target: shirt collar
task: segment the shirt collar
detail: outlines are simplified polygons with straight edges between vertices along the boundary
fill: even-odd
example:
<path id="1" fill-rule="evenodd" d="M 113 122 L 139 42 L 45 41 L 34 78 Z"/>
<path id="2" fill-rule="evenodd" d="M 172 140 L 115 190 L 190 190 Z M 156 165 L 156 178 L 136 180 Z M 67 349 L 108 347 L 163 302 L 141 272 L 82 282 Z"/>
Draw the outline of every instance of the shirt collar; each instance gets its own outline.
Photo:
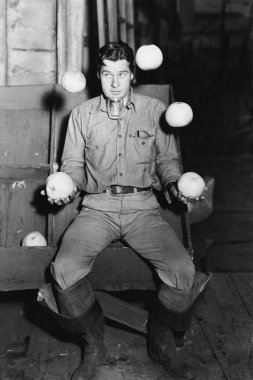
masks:
<path id="1" fill-rule="evenodd" d="M 134 108 L 135 111 L 136 109 L 136 104 L 135 100 L 134 93 L 132 86 L 130 88 L 128 101 L 126 105 L 127 108 L 129 109 Z"/>

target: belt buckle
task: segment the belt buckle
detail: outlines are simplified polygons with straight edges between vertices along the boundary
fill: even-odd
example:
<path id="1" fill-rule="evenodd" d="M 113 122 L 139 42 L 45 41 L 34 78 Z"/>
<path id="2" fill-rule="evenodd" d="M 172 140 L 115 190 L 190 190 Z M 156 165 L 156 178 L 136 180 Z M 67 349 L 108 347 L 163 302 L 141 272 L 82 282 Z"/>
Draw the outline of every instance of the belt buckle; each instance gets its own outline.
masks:
<path id="1" fill-rule="evenodd" d="M 113 195 L 111 191 L 111 186 L 108 186 L 107 188 L 107 192 L 111 195 Z"/>
<path id="2" fill-rule="evenodd" d="M 116 192 L 114 192 L 116 193 L 112 192 L 112 188 L 113 186 L 110 186 L 106 189 L 108 189 L 108 193 L 112 196 L 116 196 L 114 195 L 118 196 L 122 194 L 122 192 L 118 192 L 120 193 Z M 119 186 L 115 186 L 113 187 L 117 188 Z"/>

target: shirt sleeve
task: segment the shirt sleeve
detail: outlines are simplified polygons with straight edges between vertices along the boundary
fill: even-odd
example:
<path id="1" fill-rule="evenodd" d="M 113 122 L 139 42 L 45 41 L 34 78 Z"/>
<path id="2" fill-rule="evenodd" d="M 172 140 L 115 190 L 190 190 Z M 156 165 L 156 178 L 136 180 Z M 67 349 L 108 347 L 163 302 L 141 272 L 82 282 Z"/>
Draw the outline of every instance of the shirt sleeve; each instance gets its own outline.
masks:
<path id="1" fill-rule="evenodd" d="M 85 180 L 85 172 L 84 168 L 85 162 L 85 157 L 84 153 L 85 143 L 84 138 L 82 132 L 80 116 L 76 109 L 71 112 L 68 124 L 64 147 L 62 157 L 62 164 L 60 170 L 68 174 L 72 179 L 77 186 L 78 186 L 79 190 L 83 187 Z"/>
<path id="2" fill-rule="evenodd" d="M 166 104 L 159 102 L 156 108 L 155 116 L 156 118 L 155 123 L 157 124 L 156 135 L 156 150 L 157 154 L 156 159 L 157 174 L 164 188 L 171 182 L 176 182 L 182 173 L 181 166 L 182 168 L 181 160 L 181 156 L 178 147 L 176 138 L 175 133 L 172 128 L 168 124 L 165 119 Z"/>

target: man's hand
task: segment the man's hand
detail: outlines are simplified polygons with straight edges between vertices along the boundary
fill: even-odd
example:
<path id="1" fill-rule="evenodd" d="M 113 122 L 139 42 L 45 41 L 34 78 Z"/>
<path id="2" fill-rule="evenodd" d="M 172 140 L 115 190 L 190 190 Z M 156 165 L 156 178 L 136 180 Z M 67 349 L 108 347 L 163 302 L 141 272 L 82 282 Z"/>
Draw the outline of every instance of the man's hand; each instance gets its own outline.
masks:
<path id="1" fill-rule="evenodd" d="M 74 184 L 74 188 L 71 194 L 66 198 L 53 199 L 48 197 L 48 202 L 52 204 L 61 205 L 65 205 L 71 202 L 75 197 L 78 191 L 78 187 Z M 43 190 L 41 192 L 42 195 L 47 196 L 46 192 L 47 191 Z"/>
<path id="2" fill-rule="evenodd" d="M 186 197 L 182 195 L 182 194 L 178 189 L 176 183 L 170 183 L 166 188 L 173 196 L 175 198 L 179 201 L 183 202 L 183 203 L 188 205 L 189 204 L 195 203 L 204 199 L 204 195 L 202 195 L 199 197 L 194 198 L 190 197 Z M 205 188 L 205 192 L 207 189 L 208 188 Z"/>

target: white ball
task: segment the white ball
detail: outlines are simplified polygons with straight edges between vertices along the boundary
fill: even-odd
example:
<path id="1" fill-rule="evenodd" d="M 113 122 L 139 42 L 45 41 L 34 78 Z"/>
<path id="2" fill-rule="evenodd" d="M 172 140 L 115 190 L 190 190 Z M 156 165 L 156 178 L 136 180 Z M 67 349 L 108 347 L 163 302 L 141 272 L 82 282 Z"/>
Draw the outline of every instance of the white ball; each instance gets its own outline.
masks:
<path id="1" fill-rule="evenodd" d="M 84 75 L 84 74 L 79 71 L 66 71 L 63 75 L 61 80 L 61 84 L 64 89 L 69 92 L 74 93 L 82 91 L 86 86 L 86 79 Z"/>
<path id="2" fill-rule="evenodd" d="M 137 50 L 135 58 L 137 66 L 144 71 L 153 70 L 157 69 L 162 63 L 163 61 L 163 56 L 162 52 L 158 46 L 152 44 L 150 45 L 144 45 L 142 46 Z"/>
<path id="3" fill-rule="evenodd" d="M 189 125 L 193 118 L 193 113 L 192 109 L 187 103 L 181 102 L 175 102 L 171 104 L 170 104 L 166 111 L 165 116 L 167 123 L 172 127 L 183 127 Z"/>
<path id="4" fill-rule="evenodd" d="M 33 231 L 29 233 L 22 239 L 22 246 L 47 246 L 47 242 L 45 238 L 40 232 L 36 231 Z"/>
<path id="5" fill-rule="evenodd" d="M 73 192 L 74 188 L 74 184 L 70 176 L 67 174 L 63 172 L 57 172 L 52 174 L 47 178 L 46 187 L 46 193 L 48 197 L 55 200 L 57 199 L 66 198 Z"/>
<path id="6" fill-rule="evenodd" d="M 198 174 L 194 172 L 186 172 L 179 178 L 177 183 L 178 189 L 182 194 L 182 195 L 186 197 L 197 198 L 202 194 L 205 188 L 205 182 L 203 178 Z"/>

